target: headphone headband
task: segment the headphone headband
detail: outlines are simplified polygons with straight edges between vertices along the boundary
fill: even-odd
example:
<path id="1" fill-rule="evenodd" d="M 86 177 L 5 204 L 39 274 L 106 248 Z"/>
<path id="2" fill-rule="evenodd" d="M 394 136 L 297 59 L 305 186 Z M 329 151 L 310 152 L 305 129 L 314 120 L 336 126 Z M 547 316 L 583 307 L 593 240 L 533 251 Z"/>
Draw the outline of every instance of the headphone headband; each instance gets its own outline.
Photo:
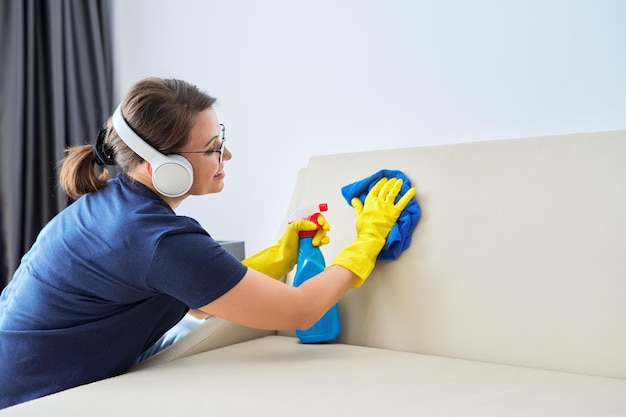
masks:
<path id="1" fill-rule="evenodd" d="M 160 159 L 166 156 L 159 152 L 150 145 L 133 130 L 128 124 L 123 116 L 120 103 L 113 115 L 113 125 L 118 135 L 123 141 L 128 146 L 137 154 L 145 160 L 151 162 L 151 161 Z"/>

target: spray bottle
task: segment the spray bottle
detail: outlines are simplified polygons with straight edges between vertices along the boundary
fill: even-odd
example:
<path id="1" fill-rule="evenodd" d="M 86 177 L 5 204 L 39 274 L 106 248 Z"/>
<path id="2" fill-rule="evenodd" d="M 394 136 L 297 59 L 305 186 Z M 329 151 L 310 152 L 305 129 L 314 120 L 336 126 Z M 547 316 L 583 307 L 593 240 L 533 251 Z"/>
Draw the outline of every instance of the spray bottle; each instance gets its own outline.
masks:
<path id="1" fill-rule="evenodd" d="M 312 241 L 316 231 L 299 231 L 299 250 L 296 271 L 293 281 L 293 285 L 297 287 L 307 280 L 324 271 L 326 266 L 324 257 L 319 247 L 313 245 Z M 306 330 L 296 330 L 296 336 L 304 343 L 316 343 L 332 341 L 337 338 L 341 330 L 339 316 L 338 305 L 335 304 L 310 328 Z M 328 206 L 324 203 L 318 205 L 301 208 L 296 210 L 290 215 L 289 220 L 293 221 L 299 218 L 304 218 L 318 224 L 317 220 L 321 212 L 327 211 Z"/>

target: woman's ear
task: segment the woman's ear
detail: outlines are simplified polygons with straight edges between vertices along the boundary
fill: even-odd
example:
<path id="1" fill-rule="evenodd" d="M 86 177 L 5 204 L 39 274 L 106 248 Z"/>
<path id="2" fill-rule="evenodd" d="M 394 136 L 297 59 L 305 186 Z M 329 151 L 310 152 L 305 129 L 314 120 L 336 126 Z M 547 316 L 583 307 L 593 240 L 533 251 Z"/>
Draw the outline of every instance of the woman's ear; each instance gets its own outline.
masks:
<path id="1" fill-rule="evenodd" d="M 151 165 L 148 161 L 144 161 L 143 164 L 144 164 L 144 168 L 149 177 L 152 178 L 152 169 Z"/>

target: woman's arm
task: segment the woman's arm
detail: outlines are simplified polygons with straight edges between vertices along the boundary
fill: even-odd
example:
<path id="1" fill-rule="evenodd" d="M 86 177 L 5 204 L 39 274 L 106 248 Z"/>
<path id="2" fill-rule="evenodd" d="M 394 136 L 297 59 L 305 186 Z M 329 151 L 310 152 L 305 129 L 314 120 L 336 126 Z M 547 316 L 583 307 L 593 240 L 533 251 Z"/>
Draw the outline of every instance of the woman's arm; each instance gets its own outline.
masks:
<path id="1" fill-rule="evenodd" d="M 200 308 L 201 311 L 250 327 L 271 330 L 281 330 L 308 329 L 318 320 L 352 288 L 357 278 L 350 270 L 340 266 L 331 266 L 315 277 L 306 281 L 300 287 L 295 287 L 276 280 L 253 269 L 249 268 L 242 280 L 223 296 Z"/>

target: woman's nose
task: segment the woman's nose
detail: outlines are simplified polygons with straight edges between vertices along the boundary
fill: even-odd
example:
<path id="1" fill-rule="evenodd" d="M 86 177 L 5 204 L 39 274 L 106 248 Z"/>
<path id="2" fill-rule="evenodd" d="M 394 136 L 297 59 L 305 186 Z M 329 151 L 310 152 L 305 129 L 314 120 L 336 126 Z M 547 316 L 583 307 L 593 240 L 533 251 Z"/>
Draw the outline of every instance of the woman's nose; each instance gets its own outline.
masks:
<path id="1" fill-rule="evenodd" d="M 223 153 L 224 151 L 223 159 L 225 160 L 229 160 L 232 158 L 232 154 L 228 147 L 224 145 Z"/>

